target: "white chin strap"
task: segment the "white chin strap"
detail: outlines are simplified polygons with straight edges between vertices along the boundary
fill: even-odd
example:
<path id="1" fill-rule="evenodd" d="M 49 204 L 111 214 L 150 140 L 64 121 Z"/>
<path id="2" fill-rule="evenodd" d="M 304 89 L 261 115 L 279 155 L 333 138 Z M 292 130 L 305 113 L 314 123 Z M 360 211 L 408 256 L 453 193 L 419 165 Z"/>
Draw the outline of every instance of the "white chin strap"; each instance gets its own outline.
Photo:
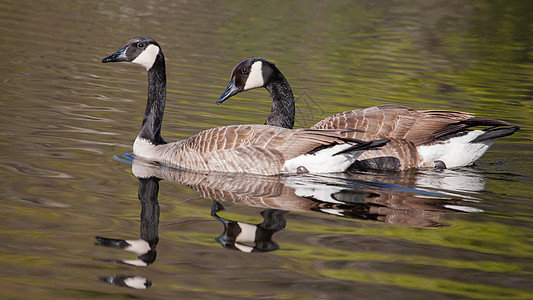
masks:
<path id="1" fill-rule="evenodd" d="M 246 81 L 246 83 L 244 87 L 244 90 L 248 90 L 256 88 L 261 87 L 265 84 L 264 83 L 262 72 L 262 63 L 261 61 L 257 61 L 252 64 L 251 68 L 250 73 Z"/>
<path id="2" fill-rule="evenodd" d="M 152 67 L 158 54 L 159 54 L 160 48 L 153 44 L 151 44 L 147 46 L 147 48 L 138 56 L 131 62 L 137 64 L 144 66 L 147 70 L 148 70 Z"/>

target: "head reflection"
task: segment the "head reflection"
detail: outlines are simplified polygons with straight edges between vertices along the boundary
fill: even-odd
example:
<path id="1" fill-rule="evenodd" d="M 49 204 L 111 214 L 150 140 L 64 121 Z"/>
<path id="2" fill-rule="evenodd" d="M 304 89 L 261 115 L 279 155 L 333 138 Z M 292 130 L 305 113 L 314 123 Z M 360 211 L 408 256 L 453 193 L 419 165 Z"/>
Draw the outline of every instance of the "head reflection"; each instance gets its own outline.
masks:
<path id="1" fill-rule="evenodd" d="M 263 218 L 263 222 L 259 224 L 252 224 L 225 219 L 220 217 L 217 212 L 224 209 L 222 205 L 216 201 L 213 201 L 211 216 L 221 222 L 224 227 L 224 233 L 215 239 L 219 244 L 226 248 L 248 253 L 255 252 L 265 252 L 278 250 L 280 246 L 272 240 L 272 236 L 277 232 L 285 228 L 286 224 L 284 216 L 288 211 L 276 209 L 267 209 L 261 212 Z"/>

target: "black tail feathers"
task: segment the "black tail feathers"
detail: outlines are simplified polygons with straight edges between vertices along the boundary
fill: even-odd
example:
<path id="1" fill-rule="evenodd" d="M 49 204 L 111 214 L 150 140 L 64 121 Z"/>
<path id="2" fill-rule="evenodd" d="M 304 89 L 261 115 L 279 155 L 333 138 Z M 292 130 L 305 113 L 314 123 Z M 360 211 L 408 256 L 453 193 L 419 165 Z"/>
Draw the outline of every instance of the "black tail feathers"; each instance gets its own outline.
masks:
<path id="1" fill-rule="evenodd" d="M 333 156 L 345 153 L 347 153 L 355 151 L 365 150 L 367 149 L 381 147 L 387 144 L 390 140 L 391 139 L 383 139 L 372 141 L 370 141 L 366 142 L 354 139 L 343 139 L 348 142 L 353 142 L 357 143 L 356 145 L 352 145 L 351 147 L 336 153 Z"/>
<path id="2" fill-rule="evenodd" d="M 475 143 L 507 136 L 514 134 L 516 131 L 520 129 L 520 126 L 511 126 L 509 127 L 505 127 L 492 129 L 488 130 L 484 133 L 473 140 L 469 142 L 471 143 Z"/>

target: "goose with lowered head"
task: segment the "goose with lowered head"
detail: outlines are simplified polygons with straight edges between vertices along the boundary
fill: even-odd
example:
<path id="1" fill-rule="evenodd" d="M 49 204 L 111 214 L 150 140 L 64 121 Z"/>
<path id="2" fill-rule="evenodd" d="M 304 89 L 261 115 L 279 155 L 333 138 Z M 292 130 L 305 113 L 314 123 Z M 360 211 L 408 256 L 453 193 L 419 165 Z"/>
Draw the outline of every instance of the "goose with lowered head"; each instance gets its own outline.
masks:
<path id="1" fill-rule="evenodd" d="M 192 171 L 236 172 L 269 175 L 303 172 L 320 173 L 343 172 L 367 149 L 379 147 L 387 143 L 388 139 L 366 142 L 344 136 L 340 130 L 321 130 L 303 129 L 295 130 L 266 125 L 239 125 L 219 127 L 203 131 L 187 139 L 171 143 L 165 142 L 161 135 L 161 128 L 166 99 L 166 75 L 164 55 L 159 44 L 154 39 L 138 37 L 130 40 L 123 48 L 105 58 L 101 62 L 130 62 L 141 65 L 148 71 L 148 96 L 145 113 L 140 132 L 135 140 L 133 147 L 134 155 L 153 161 Z"/>
<path id="2" fill-rule="evenodd" d="M 337 129 L 353 130 L 344 134 L 348 137 L 364 140 L 372 140 L 386 138 L 390 139 L 389 143 L 377 150 L 364 152 L 354 163 L 354 167 L 363 169 L 400 170 L 419 167 L 451 168 L 471 165 L 484 154 L 497 138 L 511 135 L 518 130 L 520 126 L 512 126 L 506 121 L 475 117 L 469 113 L 450 111 L 415 109 L 397 105 L 382 105 L 363 109 L 347 111 L 330 116 L 315 124 L 311 129 Z M 229 84 L 216 103 L 220 104 L 237 93 L 261 87 L 265 87 L 269 92 L 272 99 L 271 112 L 265 124 L 287 128 L 293 128 L 295 117 L 295 101 L 291 87 L 283 75 L 273 63 L 262 58 L 254 57 L 243 60 L 234 67 Z M 485 126 L 485 130 L 471 130 L 477 126 Z"/>

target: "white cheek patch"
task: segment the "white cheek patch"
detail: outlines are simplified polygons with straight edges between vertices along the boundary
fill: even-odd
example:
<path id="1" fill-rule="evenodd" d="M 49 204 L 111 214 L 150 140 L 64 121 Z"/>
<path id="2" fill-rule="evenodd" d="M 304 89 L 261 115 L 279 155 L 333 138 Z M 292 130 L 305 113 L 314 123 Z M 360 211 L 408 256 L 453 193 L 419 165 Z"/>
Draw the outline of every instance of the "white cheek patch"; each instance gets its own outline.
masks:
<path id="1" fill-rule="evenodd" d="M 140 239 L 138 240 L 126 240 L 126 242 L 130 245 L 124 248 L 124 249 L 131 252 L 135 253 L 139 255 L 147 253 L 151 250 L 149 243 L 144 240 Z"/>
<path id="2" fill-rule="evenodd" d="M 141 276 L 137 276 L 133 277 L 130 277 L 125 279 L 124 282 L 127 286 L 132 288 L 139 289 L 145 289 L 147 288 L 146 284 L 147 282 L 146 278 L 140 277 Z"/>
<path id="3" fill-rule="evenodd" d="M 148 70 L 152 67 L 158 54 L 159 54 L 160 48 L 153 44 L 151 44 L 147 46 L 147 48 L 138 56 L 132 62 L 132 63 L 139 64 L 143 66 Z"/>
<path id="4" fill-rule="evenodd" d="M 241 227 L 241 232 L 236 238 L 236 242 L 243 243 L 251 243 L 255 241 L 257 226 L 245 223 L 239 222 L 238 222 L 240 229 Z"/>
<path id="5" fill-rule="evenodd" d="M 265 84 L 264 83 L 262 72 L 262 63 L 261 61 L 257 61 L 252 64 L 251 68 L 250 73 L 246 81 L 246 83 L 244 87 L 244 90 L 248 90 L 256 88 L 261 87 Z"/>

